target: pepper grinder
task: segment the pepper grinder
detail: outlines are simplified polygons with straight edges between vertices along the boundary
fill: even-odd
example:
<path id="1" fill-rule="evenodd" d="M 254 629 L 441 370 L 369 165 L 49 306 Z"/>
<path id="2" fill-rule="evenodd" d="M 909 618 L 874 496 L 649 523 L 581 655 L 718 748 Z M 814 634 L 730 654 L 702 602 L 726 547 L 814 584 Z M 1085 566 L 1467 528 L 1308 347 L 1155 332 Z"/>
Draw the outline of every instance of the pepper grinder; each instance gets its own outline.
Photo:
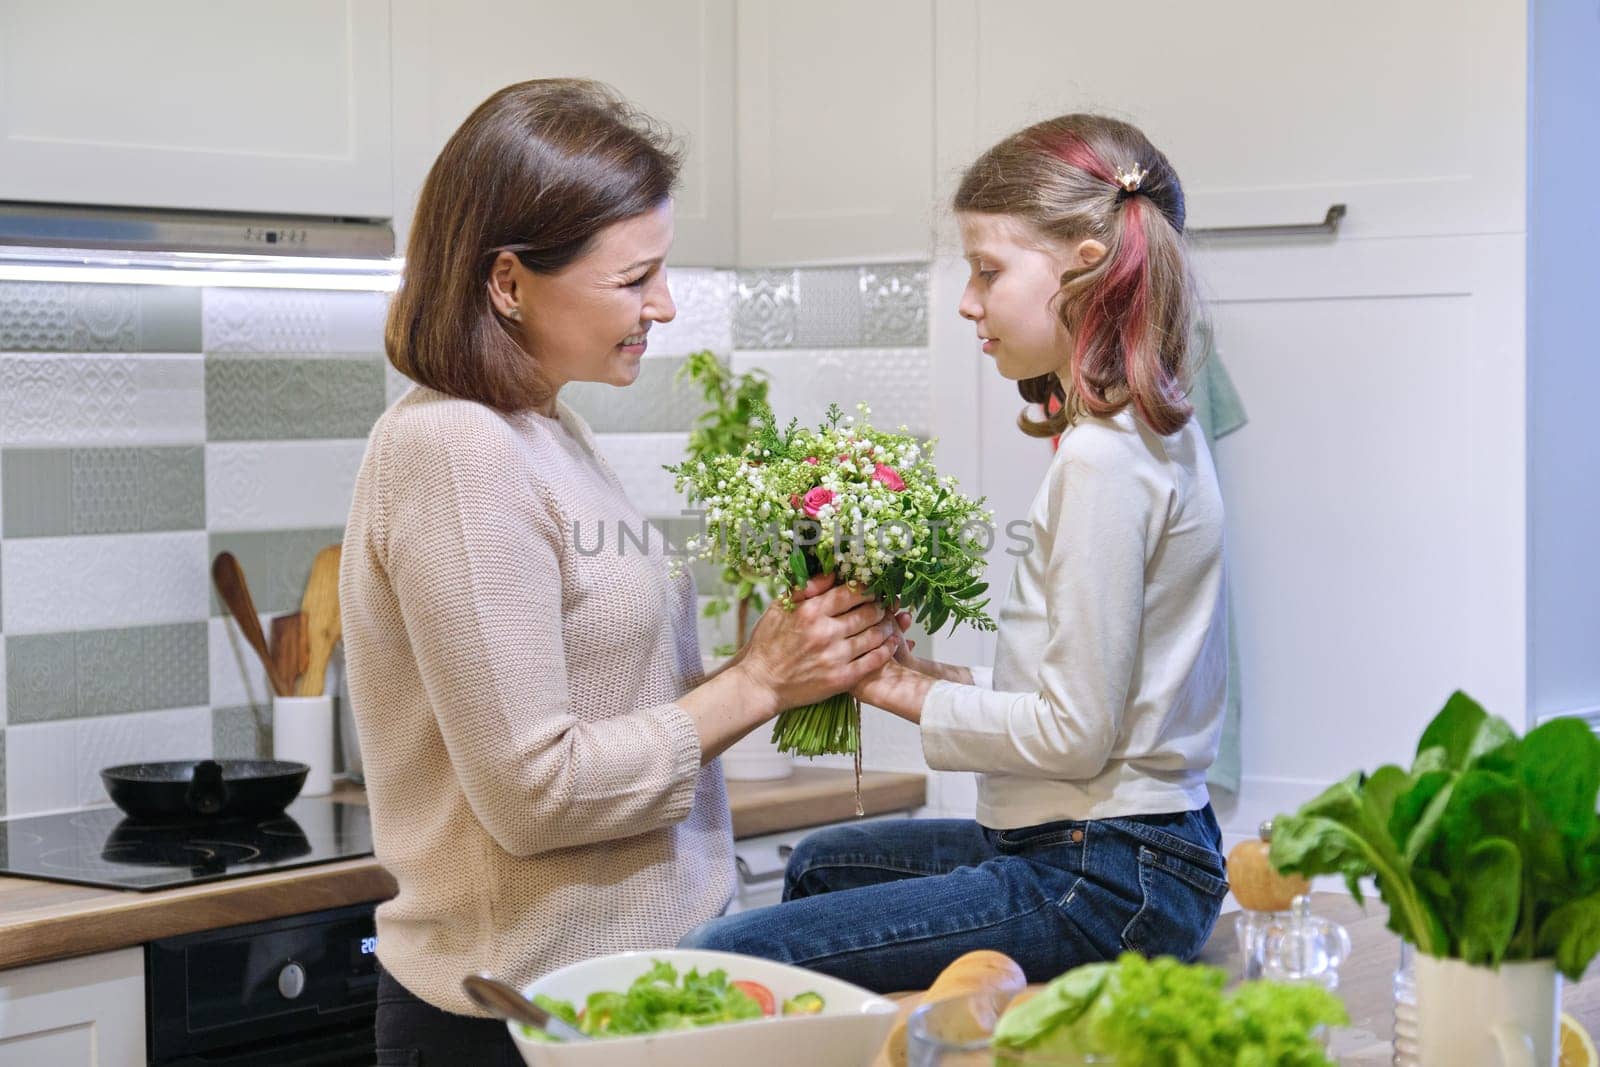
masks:
<path id="1" fill-rule="evenodd" d="M 1241 842 L 1232 849 L 1227 859 L 1227 874 L 1231 889 L 1242 909 L 1235 922 L 1243 964 L 1243 976 L 1247 981 L 1262 977 L 1262 943 L 1269 927 L 1284 918 L 1296 898 L 1309 892 L 1310 882 L 1302 876 L 1281 874 L 1271 865 L 1269 854 L 1273 823 L 1269 820 L 1260 824 L 1257 839 Z"/>

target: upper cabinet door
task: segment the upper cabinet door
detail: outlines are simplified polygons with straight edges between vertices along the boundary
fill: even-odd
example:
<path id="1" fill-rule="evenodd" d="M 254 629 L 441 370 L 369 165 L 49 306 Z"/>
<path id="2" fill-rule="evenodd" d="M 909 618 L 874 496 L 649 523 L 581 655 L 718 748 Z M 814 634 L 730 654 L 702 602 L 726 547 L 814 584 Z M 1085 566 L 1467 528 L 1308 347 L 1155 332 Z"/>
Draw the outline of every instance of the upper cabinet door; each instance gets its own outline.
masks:
<path id="1" fill-rule="evenodd" d="M 1187 189 L 1192 227 L 1318 222 L 1333 202 L 1349 205 L 1342 232 L 1352 237 L 1514 232 L 1524 230 L 1526 4 L 1494 2 L 1351 0 L 1310 17 L 1306 6 L 1271 0 L 1234 0 L 1225 4 L 1156 0 L 1138 5 L 1062 3 L 1057 0 L 940 0 L 940 17 L 958 23 L 947 36 L 963 69 L 941 70 L 941 84 L 965 84 L 975 96 L 973 151 L 1032 121 L 1073 110 L 1101 111 L 1138 124 L 1173 161 Z"/>
<path id="2" fill-rule="evenodd" d="M 0 199 L 372 217 L 391 214 L 389 12 L 387 0 L 95 0 L 9 0 L 0 6 Z"/>
<path id="3" fill-rule="evenodd" d="M 931 249 L 934 159 L 933 0 L 809 0 L 739 0 L 738 21 L 739 263 L 752 266 L 927 259 Z"/>
<path id="4" fill-rule="evenodd" d="M 478 0 L 395 0 L 396 230 L 407 230 L 423 180 L 446 140 L 477 105 L 507 84 L 538 78 L 577 76 L 605 81 L 646 113 L 667 124 L 683 142 L 687 154 L 675 200 L 676 235 L 671 262 L 682 265 L 729 265 L 734 257 L 733 122 L 733 0 L 675 0 L 671 3 L 576 4 L 537 0 L 509 4 Z"/>

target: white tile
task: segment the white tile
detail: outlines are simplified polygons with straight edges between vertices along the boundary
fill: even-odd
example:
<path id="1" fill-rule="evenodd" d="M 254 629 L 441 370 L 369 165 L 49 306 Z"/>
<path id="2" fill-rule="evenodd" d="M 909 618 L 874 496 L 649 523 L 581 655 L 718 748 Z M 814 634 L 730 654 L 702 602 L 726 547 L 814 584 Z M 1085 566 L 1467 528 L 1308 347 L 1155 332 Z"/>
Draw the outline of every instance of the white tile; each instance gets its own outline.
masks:
<path id="1" fill-rule="evenodd" d="M 932 399 L 929 350 L 923 348 L 772 350 L 735 352 L 732 369 L 738 373 L 760 368 L 770 377 L 769 399 L 780 424 L 797 417 L 804 426 L 814 426 L 822 421 L 830 403 L 836 403 L 847 415 L 855 415 L 855 404 L 865 401 L 872 410 L 871 423 L 880 430 L 895 431 L 904 423 L 914 435 L 927 436 L 933 432 L 931 413 Z"/>
<path id="2" fill-rule="evenodd" d="M 11 354 L 0 357 L 0 444 L 17 445 L 187 444 L 205 440 L 204 365 L 200 354 L 123 355 Z"/>
<path id="3" fill-rule="evenodd" d="M 642 515 L 649 517 L 677 517 L 686 506 L 685 497 L 677 492 L 672 476 L 662 469 L 663 465 L 680 463 L 684 457 L 689 435 L 682 433 L 616 433 L 595 435 L 597 445 L 617 476 L 630 500 Z"/>
<path id="4" fill-rule="evenodd" d="M 3 590 L 3 631 L 9 634 L 132 626 L 202 620 L 208 618 L 208 541 L 204 531 L 9 540 L 0 545 L 0 586 Z"/>
<path id="5" fill-rule="evenodd" d="M 205 288 L 202 297 L 204 351 L 309 353 L 332 352 L 371 352 L 383 350 L 383 325 L 388 299 L 383 293 L 227 288 Z"/>
<path id="6" fill-rule="evenodd" d="M 6 659 L 3 639 L 0 639 L 0 727 L 4 727 L 7 722 L 7 694 Z"/>
<path id="7" fill-rule="evenodd" d="M 261 661 L 242 634 L 232 614 L 211 618 L 208 623 L 209 683 L 209 700 L 212 707 L 267 706 L 271 701 L 271 690 Z M 271 615 L 261 615 L 259 619 L 263 634 L 270 640 Z"/>
<path id="8" fill-rule="evenodd" d="M 647 356 L 682 356 L 701 349 L 709 349 L 726 359 L 732 352 L 733 313 L 736 274 L 731 271 L 697 268 L 668 269 L 668 283 L 678 313 L 671 323 L 658 323 L 651 327 Z"/>
<path id="9" fill-rule="evenodd" d="M 213 443 L 206 446 L 206 526 L 210 531 L 227 531 L 342 527 L 347 520 L 355 481 L 367 442 L 356 440 Z"/>
<path id="10" fill-rule="evenodd" d="M 126 763 L 162 760 L 198 760 L 212 756 L 212 733 L 210 708 L 198 707 L 76 720 L 75 726 L 74 803 L 78 806 L 92 806 L 109 802 L 98 772 L 105 767 Z"/>
<path id="11" fill-rule="evenodd" d="M 76 723 L 68 721 L 13 726 L 6 729 L 6 813 L 8 817 L 63 810 L 76 807 Z"/>

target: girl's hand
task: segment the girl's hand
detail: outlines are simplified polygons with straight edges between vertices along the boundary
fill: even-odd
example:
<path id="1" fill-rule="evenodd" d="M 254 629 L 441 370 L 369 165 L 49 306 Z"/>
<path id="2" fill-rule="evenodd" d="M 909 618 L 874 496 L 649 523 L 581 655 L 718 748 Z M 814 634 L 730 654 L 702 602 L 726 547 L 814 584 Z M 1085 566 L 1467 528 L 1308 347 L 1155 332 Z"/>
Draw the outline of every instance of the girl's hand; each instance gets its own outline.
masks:
<path id="1" fill-rule="evenodd" d="M 858 681 L 889 663 L 900 641 L 897 625 L 871 595 L 849 586 L 836 585 L 832 576 L 818 576 L 795 594 L 796 607 L 790 612 L 777 604 L 770 605 L 759 621 L 749 643 L 746 656 L 737 668 L 773 695 L 780 710 L 808 704 L 851 689 Z"/>
<path id="2" fill-rule="evenodd" d="M 883 668 L 866 676 L 851 689 L 851 694 L 865 704 L 873 705 L 914 723 L 920 723 L 923 705 L 935 679 L 891 660 Z"/>

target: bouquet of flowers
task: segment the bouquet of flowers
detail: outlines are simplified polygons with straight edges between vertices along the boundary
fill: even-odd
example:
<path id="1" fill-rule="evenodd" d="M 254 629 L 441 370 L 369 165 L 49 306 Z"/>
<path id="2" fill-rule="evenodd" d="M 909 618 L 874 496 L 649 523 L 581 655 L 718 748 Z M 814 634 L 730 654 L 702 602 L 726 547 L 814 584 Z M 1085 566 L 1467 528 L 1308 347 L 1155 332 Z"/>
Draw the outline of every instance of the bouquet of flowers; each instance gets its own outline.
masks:
<path id="1" fill-rule="evenodd" d="M 963 622 L 983 631 L 996 628 L 984 609 L 983 554 L 992 544 L 992 512 L 957 491 L 953 477 L 940 478 L 932 464 L 933 443 L 921 444 L 907 432 L 885 433 L 865 423 L 871 409 L 859 404 L 861 422 L 831 405 L 826 420 L 814 430 L 799 429 L 797 419 L 780 431 L 768 405 L 756 406 L 754 435 L 740 451 L 668 466 L 679 488 L 704 507 L 705 531 L 684 546 L 688 555 L 728 566 L 749 582 L 769 581 L 782 590 L 777 602 L 793 610 L 793 591 L 818 574 L 832 574 L 910 612 L 931 633 Z M 799 755 L 852 754 L 860 761 L 860 708 L 854 697 L 846 693 L 779 715 L 772 737 L 781 750 Z"/>

